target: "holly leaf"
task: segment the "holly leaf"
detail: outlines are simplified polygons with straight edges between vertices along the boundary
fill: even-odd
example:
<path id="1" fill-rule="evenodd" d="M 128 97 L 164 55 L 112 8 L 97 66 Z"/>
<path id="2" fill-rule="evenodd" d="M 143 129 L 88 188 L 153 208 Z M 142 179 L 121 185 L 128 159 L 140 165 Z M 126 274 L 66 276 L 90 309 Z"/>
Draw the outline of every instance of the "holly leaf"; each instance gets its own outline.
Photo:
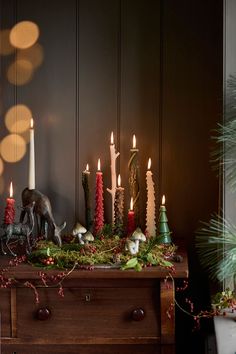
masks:
<path id="1" fill-rule="evenodd" d="M 147 255 L 147 259 L 146 257 L 148 263 L 151 263 L 153 265 L 157 265 L 158 263 L 158 262 L 153 256 L 151 253 L 148 253 Z"/>
<path id="2" fill-rule="evenodd" d="M 170 262 L 166 260 L 162 260 L 161 262 L 161 266 L 168 267 L 173 267 L 173 264 Z"/>
<path id="3" fill-rule="evenodd" d="M 127 262 L 122 268 L 123 270 L 135 268 L 138 263 L 138 261 L 137 257 L 133 257 L 135 258 L 132 258 L 129 260 Z"/>
<path id="4" fill-rule="evenodd" d="M 50 248 L 48 247 L 46 251 L 47 256 L 49 257 L 50 255 Z"/>
<path id="5" fill-rule="evenodd" d="M 134 268 L 136 271 L 141 271 L 142 269 L 142 265 L 138 262 Z"/>

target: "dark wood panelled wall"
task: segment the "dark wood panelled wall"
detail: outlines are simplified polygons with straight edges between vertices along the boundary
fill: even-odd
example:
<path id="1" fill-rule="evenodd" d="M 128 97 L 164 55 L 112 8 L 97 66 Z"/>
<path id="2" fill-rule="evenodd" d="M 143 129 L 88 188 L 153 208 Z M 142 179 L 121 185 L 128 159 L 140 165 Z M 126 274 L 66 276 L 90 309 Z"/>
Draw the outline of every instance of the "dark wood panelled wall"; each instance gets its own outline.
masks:
<path id="1" fill-rule="evenodd" d="M 206 219 L 217 207 L 218 182 L 209 164 L 210 131 L 221 118 L 222 48 L 222 1 L 125 0 L 82 0 L 60 1 L 1 0 L 1 29 L 10 28 L 20 20 L 31 20 L 38 24 L 40 31 L 39 41 L 44 51 L 44 61 L 29 83 L 15 87 L 6 80 L 7 68 L 14 56 L 1 56 L 1 138 L 7 134 L 3 119 L 9 107 L 17 103 L 26 104 L 31 109 L 35 122 L 36 158 L 36 187 L 50 196 L 58 223 L 63 220 L 68 220 L 68 231 L 76 219 L 84 220 L 83 193 L 81 182 L 81 172 L 89 162 L 93 183 L 98 159 L 101 157 L 105 188 L 110 186 L 109 148 L 110 132 L 114 131 L 116 144 L 121 154 L 118 160 L 118 169 L 121 173 L 123 186 L 127 186 L 128 171 L 127 165 L 133 132 L 136 134 L 140 155 L 142 190 L 141 198 L 143 212 L 145 208 L 145 174 L 148 157 L 152 157 L 152 165 L 156 186 L 158 204 L 162 194 L 166 195 L 169 220 L 175 235 L 191 239 L 199 219 Z M 6 163 L 1 179 L 4 184 L 1 201 L 2 211 L 10 180 L 14 179 L 15 197 L 20 205 L 20 191 L 27 185 L 28 159 L 27 153 L 22 160 L 16 163 Z M 110 195 L 105 191 L 106 219 L 110 221 Z M 127 207 L 129 198 L 127 189 L 126 197 Z"/>
<path id="2" fill-rule="evenodd" d="M 162 194 L 166 194 L 169 223 L 175 239 L 182 236 L 189 247 L 193 279 L 198 276 L 199 267 L 194 250 L 194 232 L 199 225 L 199 220 L 208 220 L 211 213 L 218 209 L 218 181 L 209 163 L 210 142 L 211 131 L 222 118 L 223 0 L 217 0 L 49 0 L 1 0 L 1 29 L 11 28 L 15 23 L 24 20 L 31 20 L 39 26 L 40 32 L 39 43 L 43 46 L 44 56 L 43 63 L 34 74 L 32 80 L 25 85 L 15 86 L 9 83 L 6 78 L 7 69 L 14 56 L 1 56 L 0 110 L 1 118 L 0 139 L 8 133 L 3 121 L 7 111 L 13 104 L 22 103 L 30 107 L 35 121 L 36 165 L 36 187 L 50 197 L 57 222 L 67 221 L 69 232 L 76 219 L 84 223 L 84 207 L 81 174 L 88 162 L 91 170 L 91 182 L 94 187 L 97 158 L 101 158 L 105 187 L 110 187 L 110 169 L 109 150 L 110 134 L 113 129 L 118 150 L 121 154 L 118 160 L 118 169 L 122 177 L 122 184 L 127 187 L 128 173 L 127 165 L 132 141 L 132 134 L 136 134 L 140 157 L 142 193 L 141 198 L 144 224 L 145 220 L 145 175 L 148 158 L 152 157 L 152 170 L 154 174 L 158 207 Z M 15 188 L 15 198 L 20 206 L 20 191 L 27 185 L 28 165 L 28 153 L 17 163 L 4 163 L 4 171 L 1 177 L 0 216 L 2 220 L 9 183 L 12 178 Z M 105 191 L 106 221 L 110 222 L 110 195 Z M 129 199 L 127 188 L 126 209 Z"/>

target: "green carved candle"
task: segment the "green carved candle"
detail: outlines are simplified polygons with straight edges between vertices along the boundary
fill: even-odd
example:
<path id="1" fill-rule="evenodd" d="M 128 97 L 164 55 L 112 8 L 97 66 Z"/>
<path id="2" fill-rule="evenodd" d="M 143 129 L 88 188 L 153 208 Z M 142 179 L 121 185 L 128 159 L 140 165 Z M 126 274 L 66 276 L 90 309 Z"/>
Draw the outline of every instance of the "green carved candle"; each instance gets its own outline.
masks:
<path id="1" fill-rule="evenodd" d="M 165 197 L 163 194 L 162 200 L 162 204 L 160 207 L 160 211 L 158 225 L 158 243 L 161 244 L 168 244 L 172 242 L 170 234 L 171 234 L 168 224 L 168 219 L 166 213 L 165 201 Z"/>

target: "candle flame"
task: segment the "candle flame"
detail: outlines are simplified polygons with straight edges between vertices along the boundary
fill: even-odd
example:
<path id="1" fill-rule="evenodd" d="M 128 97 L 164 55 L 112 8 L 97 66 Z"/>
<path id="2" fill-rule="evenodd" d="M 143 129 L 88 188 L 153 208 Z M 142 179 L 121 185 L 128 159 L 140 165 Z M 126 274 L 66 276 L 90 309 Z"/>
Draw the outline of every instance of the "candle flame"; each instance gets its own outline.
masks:
<path id="1" fill-rule="evenodd" d="M 137 136 L 133 135 L 133 149 L 137 148 L 136 147 L 136 137 Z"/>
<path id="2" fill-rule="evenodd" d="M 111 145 L 115 144 L 114 143 L 114 139 L 113 130 L 111 133 Z"/>
<path id="3" fill-rule="evenodd" d="M 149 158 L 148 163 L 148 170 L 152 169 L 151 168 L 151 158 Z"/>
<path id="4" fill-rule="evenodd" d="M 165 205 L 165 195 L 163 195 L 162 198 L 162 205 Z"/>
<path id="5" fill-rule="evenodd" d="M 87 164 L 86 167 L 86 171 L 89 171 L 89 164 Z"/>
<path id="6" fill-rule="evenodd" d="M 130 209 L 132 212 L 133 208 L 133 197 L 131 197 L 130 205 Z"/>
<path id="7" fill-rule="evenodd" d="M 34 121 L 32 117 L 30 121 L 30 128 L 33 129 L 34 125 Z"/>
<path id="8" fill-rule="evenodd" d="M 13 185 L 11 181 L 10 186 L 10 198 L 14 197 L 13 196 Z"/>
<path id="9" fill-rule="evenodd" d="M 121 185 L 121 177 L 119 173 L 118 178 L 118 187 L 122 186 Z"/>
<path id="10" fill-rule="evenodd" d="M 101 171 L 101 166 L 100 157 L 98 160 L 98 166 L 97 164 L 98 171 Z"/>

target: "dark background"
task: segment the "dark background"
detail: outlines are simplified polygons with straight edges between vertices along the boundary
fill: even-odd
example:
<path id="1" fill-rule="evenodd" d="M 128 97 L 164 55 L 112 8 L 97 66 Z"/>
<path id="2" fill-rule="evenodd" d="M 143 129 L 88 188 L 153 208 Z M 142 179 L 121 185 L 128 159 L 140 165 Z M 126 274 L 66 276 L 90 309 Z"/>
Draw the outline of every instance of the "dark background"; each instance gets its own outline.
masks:
<path id="1" fill-rule="evenodd" d="M 122 184 L 126 189 L 126 211 L 128 207 L 128 172 L 127 165 L 134 132 L 140 152 L 142 216 L 144 225 L 146 197 L 145 176 L 148 158 L 151 157 L 156 189 L 157 210 L 163 193 L 165 194 L 169 224 L 173 234 L 173 240 L 178 244 L 180 238 L 184 240 L 189 252 L 190 274 L 190 295 L 199 308 L 203 308 L 209 301 L 208 281 L 205 274 L 201 271 L 194 247 L 194 232 L 199 226 L 199 220 L 207 221 L 212 213 L 219 209 L 219 182 L 209 162 L 212 131 L 222 119 L 223 101 L 223 0 L 76 0 L 65 1 L 51 0 L 1 0 L 1 29 L 10 28 L 22 19 L 36 22 L 40 30 L 39 42 L 44 49 L 44 61 L 30 82 L 22 86 L 14 86 L 7 81 L 6 71 L 14 56 L 2 56 L 0 92 L 1 113 L 0 138 L 8 134 L 3 120 L 6 112 L 15 103 L 24 103 L 32 110 L 35 121 L 36 165 L 36 187 L 50 197 L 57 223 L 67 220 L 67 233 L 71 230 L 75 221 L 79 220 L 84 224 L 84 204 L 81 173 L 89 162 L 91 173 L 92 196 L 94 200 L 95 173 L 99 156 L 101 160 L 105 187 L 110 187 L 110 164 L 109 151 L 110 133 L 114 131 L 116 145 L 120 155 L 117 168 L 122 177 Z M 13 180 L 16 202 L 20 205 L 20 195 L 28 180 L 28 153 L 17 163 L 6 163 L 1 179 L 0 216 L 2 220 L 9 183 Z M 186 353 L 203 352 L 199 347 L 205 331 L 192 334 L 192 322 L 182 315 L 177 315 L 178 346 L 181 353 L 186 349 Z M 106 221 L 110 223 L 110 194 L 104 192 Z"/>

